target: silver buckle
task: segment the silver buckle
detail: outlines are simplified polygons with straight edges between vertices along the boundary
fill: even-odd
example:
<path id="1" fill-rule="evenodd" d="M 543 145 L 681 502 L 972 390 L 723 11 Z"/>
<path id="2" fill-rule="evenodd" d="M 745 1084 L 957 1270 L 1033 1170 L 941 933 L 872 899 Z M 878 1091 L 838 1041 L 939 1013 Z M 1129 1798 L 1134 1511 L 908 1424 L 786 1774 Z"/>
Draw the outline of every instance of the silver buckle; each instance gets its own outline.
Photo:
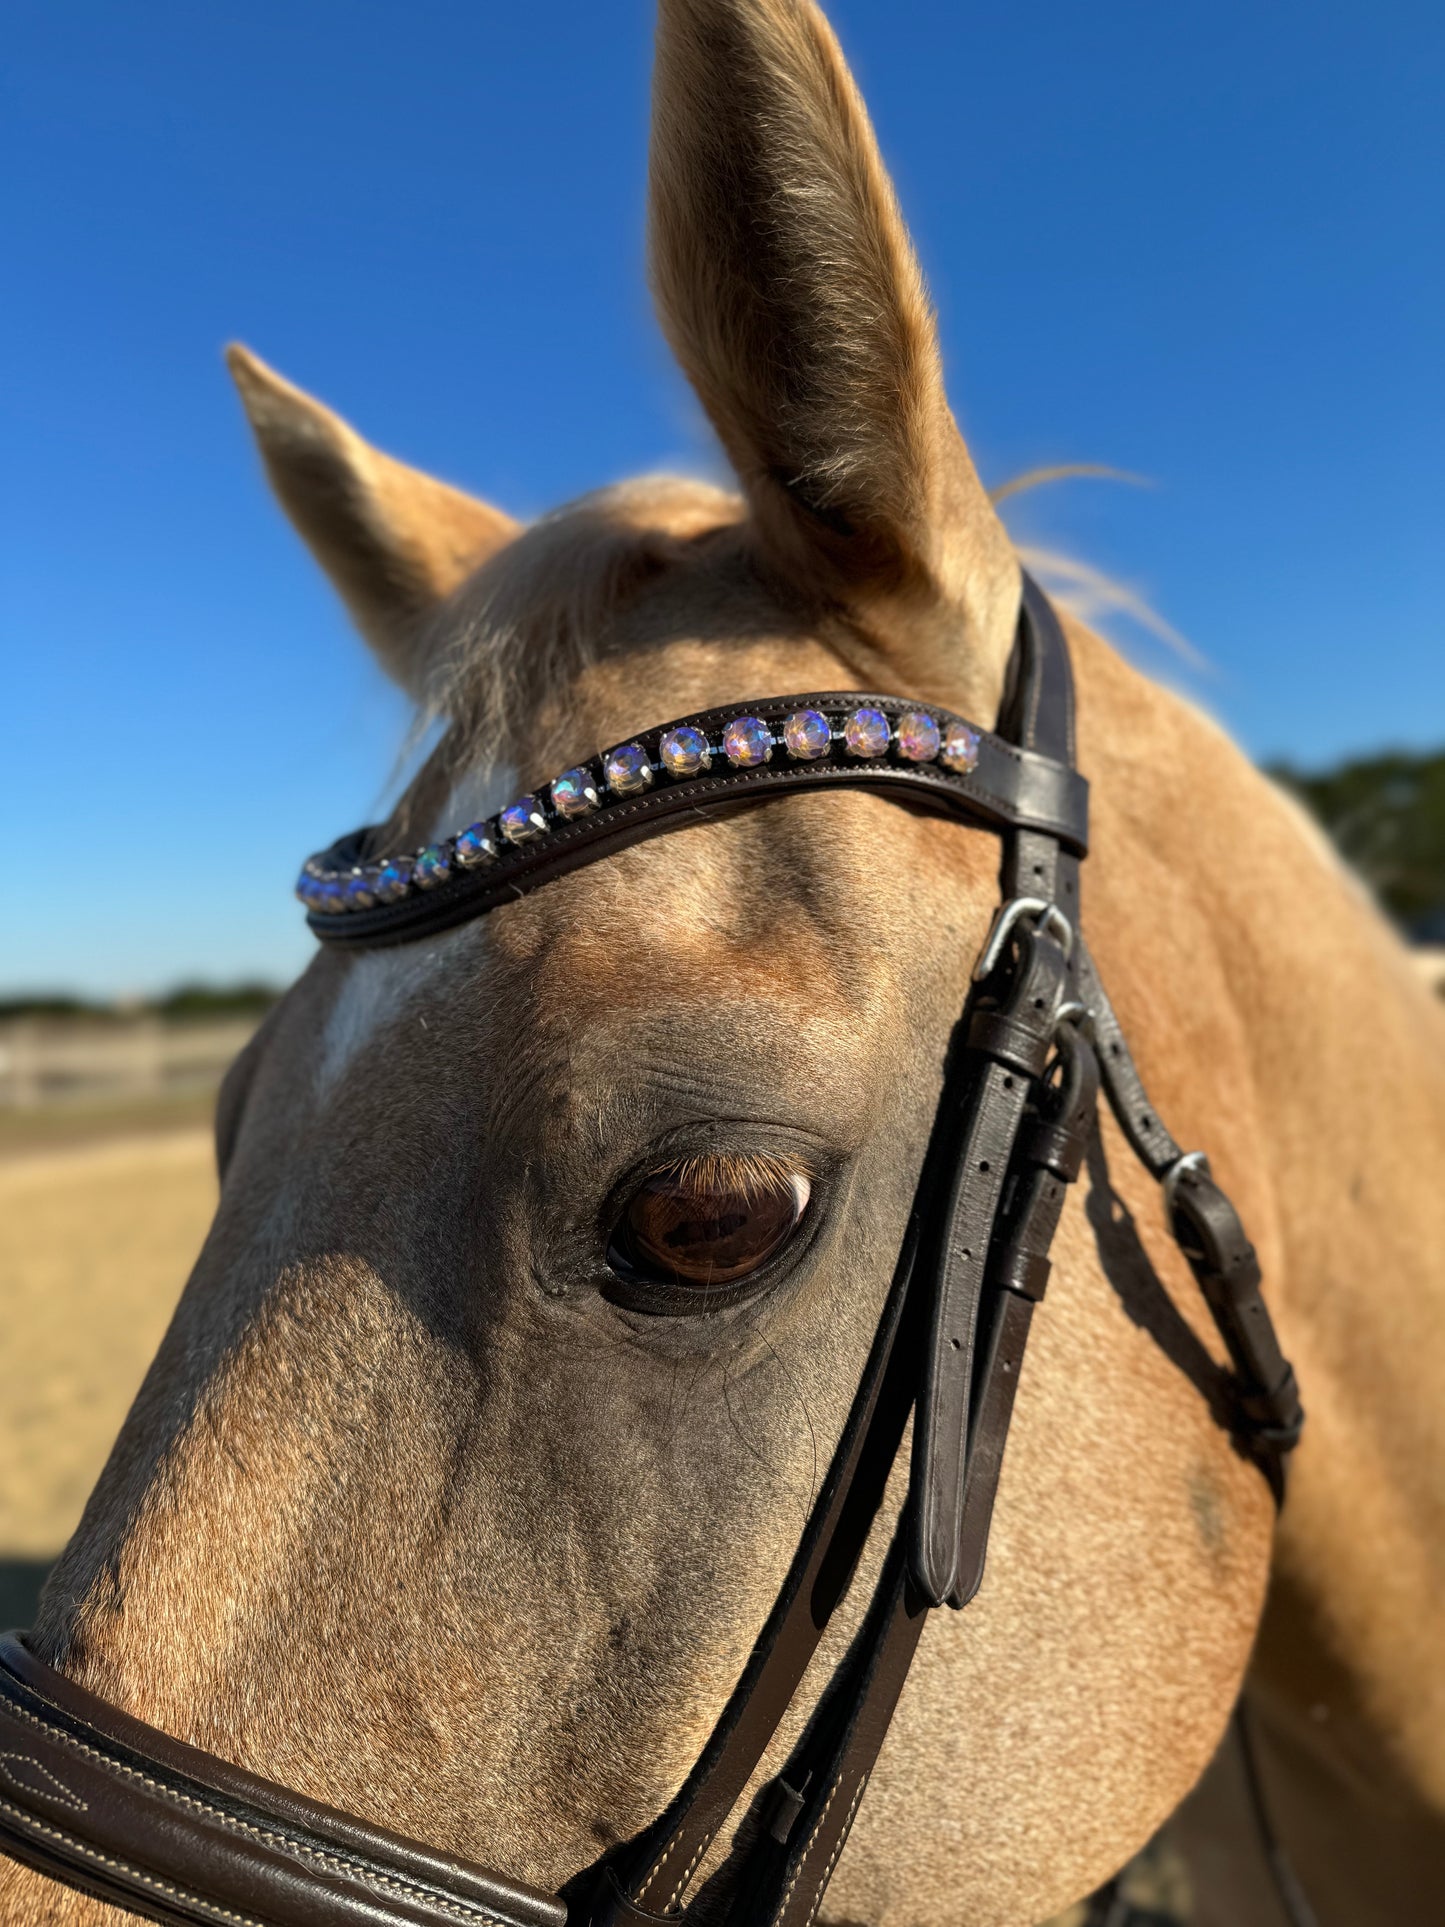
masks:
<path id="1" fill-rule="evenodd" d="M 1015 925 L 1024 917 L 1032 918 L 1040 928 L 1050 930 L 1060 945 L 1066 962 L 1071 958 L 1074 941 L 1073 927 L 1062 911 L 1052 902 L 1036 897 L 1018 897 L 999 907 L 985 948 L 973 972 L 973 981 L 980 982 L 993 972 Z"/>

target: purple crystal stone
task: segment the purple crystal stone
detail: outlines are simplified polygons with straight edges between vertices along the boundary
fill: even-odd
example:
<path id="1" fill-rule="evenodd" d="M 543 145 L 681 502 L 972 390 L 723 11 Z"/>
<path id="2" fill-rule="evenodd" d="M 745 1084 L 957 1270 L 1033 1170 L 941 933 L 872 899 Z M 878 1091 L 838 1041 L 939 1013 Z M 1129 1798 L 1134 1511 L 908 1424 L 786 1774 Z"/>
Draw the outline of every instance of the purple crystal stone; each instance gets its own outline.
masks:
<path id="1" fill-rule="evenodd" d="M 853 711 L 846 720 L 844 732 L 846 746 L 850 755 L 859 759 L 876 759 L 887 751 L 891 733 L 887 717 L 881 710 L 865 706 Z"/>
<path id="2" fill-rule="evenodd" d="M 397 857 L 382 863 L 374 890 L 379 902 L 394 902 L 405 896 L 411 884 L 412 872 L 411 858 Z"/>
<path id="3" fill-rule="evenodd" d="M 790 713 L 783 724 L 783 739 L 789 755 L 794 760 L 816 760 L 828 754 L 831 744 L 831 727 L 825 715 L 815 709 L 803 708 Z"/>
<path id="4" fill-rule="evenodd" d="M 498 816 L 498 826 L 504 837 L 514 845 L 534 840 L 547 832 L 548 824 L 540 799 L 534 794 L 527 794 L 506 807 Z"/>
<path id="5" fill-rule="evenodd" d="M 586 814 L 598 807 L 600 799 L 591 771 L 579 765 L 564 772 L 551 783 L 551 798 L 554 811 L 564 818 L 575 818 Z"/>
<path id="6" fill-rule="evenodd" d="M 481 822 L 472 825 L 457 836 L 454 847 L 455 860 L 460 868 L 467 869 L 479 866 L 495 857 L 497 848 Z"/>
<path id="7" fill-rule="evenodd" d="M 968 774 L 977 766 L 980 749 L 980 733 L 968 724 L 960 722 L 951 722 L 944 731 L 940 759 L 949 770 L 957 774 Z"/>
<path id="8" fill-rule="evenodd" d="M 605 778 L 609 789 L 614 795 L 629 795 L 641 793 L 651 786 L 653 779 L 653 771 L 647 753 L 639 743 L 629 743 L 615 748 L 606 755 L 603 765 Z"/>
<path id="9" fill-rule="evenodd" d="M 425 848 L 418 853 L 414 862 L 414 881 L 421 889 L 429 889 L 448 878 L 451 868 L 447 852 L 443 846 L 434 844 Z"/>
<path id="10" fill-rule="evenodd" d="M 746 768 L 758 766 L 770 760 L 773 743 L 772 734 L 767 724 L 756 716 L 744 715 L 731 720 L 724 730 L 722 745 L 729 763 L 736 767 Z"/>
<path id="11" fill-rule="evenodd" d="M 710 766 L 711 753 L 707 738 L 703 732 L 690 725 L 681 725 L 668 731 L 661 740 L 659 747 L 660 758 L 669 775 L 679 779 L 697 774 Z"/>
<path id="12" fill-rule="evenodd" d="M 903 713 L 898 720 L 895 737 L 899 755 L 906 761 L 918 763 L 932 761 L 938 756 L 942 741 L 941 731 L 935 718 L 925 710 L 912 709 Z"/>

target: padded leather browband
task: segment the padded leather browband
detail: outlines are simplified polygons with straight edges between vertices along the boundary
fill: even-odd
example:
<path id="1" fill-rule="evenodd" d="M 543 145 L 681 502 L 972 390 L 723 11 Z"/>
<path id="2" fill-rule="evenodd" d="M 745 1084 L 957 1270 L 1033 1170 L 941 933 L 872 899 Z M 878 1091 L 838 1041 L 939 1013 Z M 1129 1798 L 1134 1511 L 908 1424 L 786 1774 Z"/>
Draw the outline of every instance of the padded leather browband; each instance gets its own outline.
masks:
<path id="1" fill-rule="evenodd" d="M 849 692 L 758 699 L 714 708 L 640 732 L 629 740 L 647 752 L 654 785 L 638 795 L 612 795 L 606 786 L 605 753 L 576 765 L 592 779 L 599 800 L 589 814 L 569 819 L 558 814 L 542 784 L 534 796 L 547 827 L 535 840 L 509 846 L 492 818 L 487 827 L 497 853 L 478 868 L 462 869 L 454 861 L 444 882 L 373 907 L 307 915 L 311 930 L 327 944 L 377 947 L 420 939 L 480 915 L 581 866 L 664 830 L 698 821 L 698 815 L 802 790 L 865 788 L 993 828 L 1031 830 L 1058 841 L 1078 856 L 1087 849 L 1087 782 L 1065 762 L 978 729 L 932 704 L 926 709 L 943 735 L 952 724 L 969 730 L 978 747 L 974 768 L 957 772 L 940 759 L 908 762 L 897 750 L 897 721 L 921 706 L 910 699 Z M 826 753 L 815 760 L 791 760 L 781 740 L 783 719 L 800 710 L 813 710 L 837 723 L 863 706 L 884 713 L 894 734 L 893 744 L 876 759 L 862 760 L 849 753 L 840 728 Z M 718 746 L 730 721 L 755 716 L 771 727 L 778 742 L 768 762 L 749 767 L 732 766 Z M 696 728 L 714 746 L 710 768 L 678 781 L 667 774 L 659 752 L 663 737 L 681 727 Z M 373 827 L 346 836 L 312 863 L 321 871 L 338 876 L 383 855 L 380 830 Z"/>
<path id="2" fill-rule="evenodd" d="M 565 1927 L 567 1911 L 562 1901 L 328 1808 L 182 1743 L 114 1708 L 45 1666 L 13 1634 L 0 1639 L 0 1844 L 7 1853 L 102 1899 L 166 1922 L 220 1923 L 222 1927 Z"/>

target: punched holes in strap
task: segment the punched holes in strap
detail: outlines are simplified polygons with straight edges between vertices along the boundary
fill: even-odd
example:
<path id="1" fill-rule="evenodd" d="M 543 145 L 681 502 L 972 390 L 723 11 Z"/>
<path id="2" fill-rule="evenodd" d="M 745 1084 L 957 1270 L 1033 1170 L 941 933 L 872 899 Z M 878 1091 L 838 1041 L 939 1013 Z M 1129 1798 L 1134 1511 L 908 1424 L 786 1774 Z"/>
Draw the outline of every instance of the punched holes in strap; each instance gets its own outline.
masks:
<path id="1" fill-rule="evenodd" d="M 1064 949 L 1047 919 L 1014 919 L 1009 946 L 999 948 L 996 966 L 985 987 L 989 998 L 969 1026 L 972 1046 L 979 1015 L 994 1019 L 981 1033 L 992 1042 L 959 1146 L 947 1208 L 933 1256 L 933 1315 L 914 1436 L 912 1475 L 912 1572 L 922 1598 L 932 1605 L 944 1604 L 955 1590 L 968 1467 L 972 1381 L 985 1274 L 996 1235 L 1004 1184 L 1031 1086 L 1047 1062 L 1068 972 Z"/>
<path id="2" fill-rule="evenodd" d="M 1059 1224 L 1065 1193 L 1079 1165 L 1057 1169 L 1059 1144 L 1083 1146 L 1095 1115 L 1099 1088 L 1098 1062 L 1074 1015 L 1057 1024 L 1058 1071 L 1035 1087 L 1035 1106 L 1018 1135 L 1010 1174 L 1008 1212 L 989 1271 L 991 1299 L 980 1386 L 971 1423 L 958 1570 L 948 1603 L 957 1609 L 971 1601 L 982 1581 L 994 1503 L 1034 1307 L 1042 1299 L 1050 1278 L 1050 1249 Z"/>
<path id="3" fill-rule="evenodd" d="M 1191 1267 L 1228 1348 L 1239 1383 L 1237 1405 L 1261 1444 L 1276 1452 L 1288 1452 L 1299 1439 L 1304 1417 L 1293 1370 L 1284 1356 L 1261 1292 L 1262 1278 L 1257 1256 L 1232 1202 L 1215 1183 L 1203 1158 L 1190 1157 L 1172 1174 L 1167 1193 L 1171 1209 L 1171 1230 Z"/>

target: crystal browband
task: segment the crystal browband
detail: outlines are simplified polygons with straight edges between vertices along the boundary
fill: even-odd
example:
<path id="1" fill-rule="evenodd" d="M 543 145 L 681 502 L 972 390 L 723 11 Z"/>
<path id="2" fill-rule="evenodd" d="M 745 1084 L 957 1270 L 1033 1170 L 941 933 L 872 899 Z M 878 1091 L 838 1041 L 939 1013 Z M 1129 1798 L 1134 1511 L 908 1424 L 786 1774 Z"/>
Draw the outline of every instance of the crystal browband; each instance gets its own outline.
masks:
<path id="1" fill-rule="evenodd" d="M 1046 832 L 1082 856 L 1087 844 L 1087 785 L 1077 772 L 941 710 L 901 698 L 845 693 L 762 699 L 712 709 L 640 734 L 561 773 L 492 816 L 417 850 L 392 855 L 379 848 L 380 831 L 361 829 L 306 862 L 296 887 L 314 932 L 328 942 L 376 945 L 408 941 L 477 916 L 596 856 L 708 810 L 803 788 L 868 787 L 982 823 Z"/>

